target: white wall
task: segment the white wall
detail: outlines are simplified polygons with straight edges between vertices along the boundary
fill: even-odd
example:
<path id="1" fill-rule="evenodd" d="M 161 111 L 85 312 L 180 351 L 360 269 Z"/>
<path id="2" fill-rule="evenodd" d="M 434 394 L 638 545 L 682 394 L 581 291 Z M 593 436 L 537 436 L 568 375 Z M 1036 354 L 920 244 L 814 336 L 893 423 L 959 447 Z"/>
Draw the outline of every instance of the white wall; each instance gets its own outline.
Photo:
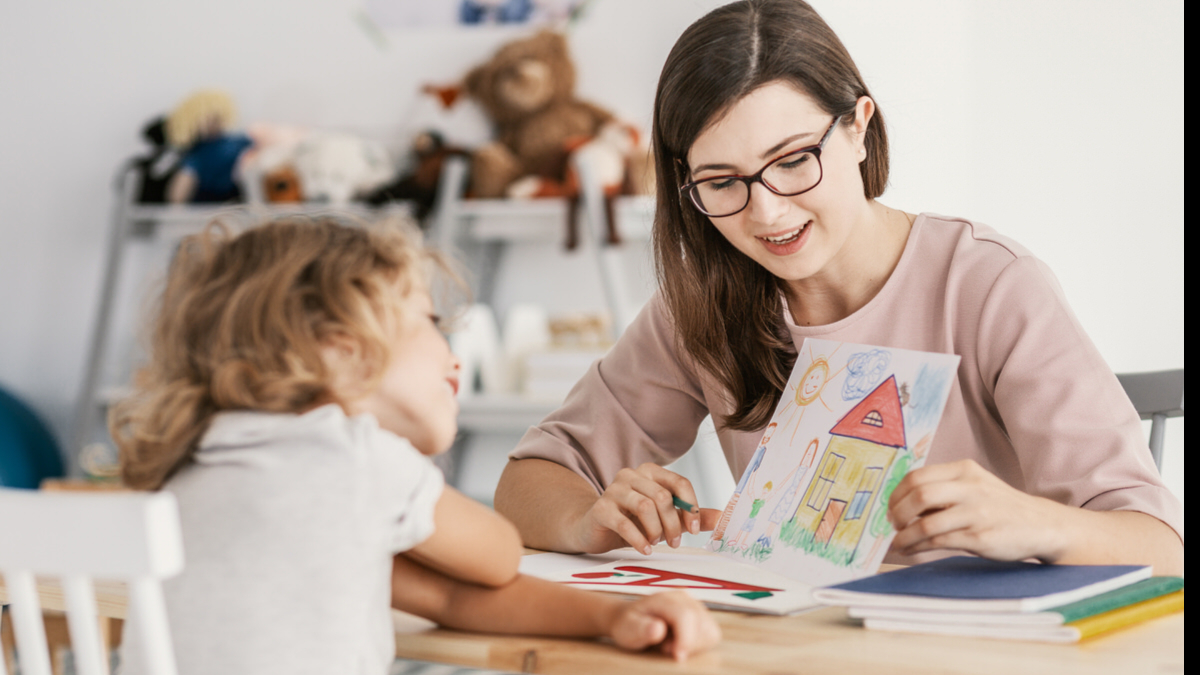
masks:
<path id="1" fill-rule="evenodd" d="M 887 117 L 893 142 L 892 184 L 883 201 L 908 210 L 947 213 L 983 220 L 1028 246 L 1055 269 L 1082 322 L 1116 371 L 1183 366 L 1183 2 L 980 0 L 815 0 L 818 8 L 848 45 Z M 181 2 L 114 0 L 104 3 L 3 3 L 0 7 L 0 221 L 0 383 L 31 402 L 66 441 L 93 320 L 115 166 L 143 149 L 137 135 L 143 123 L 198 86 L 219 86 L 233 93 L 245 119 L 355 129 L 391 137 L 396 146 L 421 83 L 451 81 L 515 33 L 506 30 L 389 32 L 384 47 L 373 41 L 354 17 L 363 4 L 354 0 L 281 0 Z M 687 24 L 718 3 L 711 0 L 596 0 L 572 38 L 582 94 L 647 127 L 657 74 L 673 41 Z M 1168 431 L 1168 479 L 1182 498 L 1183 422 L 1176 420 Z"/>

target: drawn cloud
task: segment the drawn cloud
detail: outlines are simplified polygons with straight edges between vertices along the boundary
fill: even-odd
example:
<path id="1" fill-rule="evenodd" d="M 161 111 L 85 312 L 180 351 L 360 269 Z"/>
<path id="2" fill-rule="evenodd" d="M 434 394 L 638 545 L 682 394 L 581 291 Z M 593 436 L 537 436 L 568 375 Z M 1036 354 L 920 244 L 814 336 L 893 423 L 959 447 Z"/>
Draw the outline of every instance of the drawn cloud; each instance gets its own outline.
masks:
<path id="1" fill-rule="evenodd" d="M 846 365 L 847 375 L 843 385 L 841 394 L 843 399 L 848 401 L 862 398 L 872 391 L 879 383 L 885 374 L 891 358 L 890 352 L 878 348 L 867 352 L 860 352 L 850 356 Z"/>

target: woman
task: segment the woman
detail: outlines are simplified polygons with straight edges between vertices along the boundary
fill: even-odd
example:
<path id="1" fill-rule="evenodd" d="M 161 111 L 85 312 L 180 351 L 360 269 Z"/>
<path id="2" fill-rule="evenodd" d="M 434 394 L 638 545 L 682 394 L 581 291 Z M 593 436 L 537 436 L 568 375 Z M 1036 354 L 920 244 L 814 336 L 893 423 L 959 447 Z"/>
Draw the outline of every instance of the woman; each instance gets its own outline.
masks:
<path id="1" fill-rule="evenodd" d="M 594 366 L 559 409 L 522 438 L 497 488 L 495 507 L 516 523 L 528 545 L 551 550 L 596 552 L 627 545 L 646 552 L 656 540 L 678 546 L 681 532 L 713 528 L 719 512 L 683 513 L 672 508 L 672 494 L 695 504 L 689 481 L 661 467 L 690 449 L 700 420 L 711 413 L 731 470 L 741 475 L 784 388 L 799 346 L 808 337 L 958 354 L 962 361 L 925 467 L 912 472 L 892 491 L 888 516 L 897 530 L 888 562 L 914 562 L 955 549 L 997 559 L 1153 564 L 1159 573 L 1183 574 L 1182 507 L 1162 484 L 1145 445 L 1139 420 L 1118 382 L 1071 313 L 1051 272 L 1025 249 L 987 227 L 964 219 L 899 212 L 878 202 L 888 179 L 888 146 L 882 115 L 845 48 L 816 12 L 799 0 L 749 0 L 720 7 L 689 27 L 674 46 L 661 75 L 655 104 L 654 143 L 660 185 L 654 235 L 660 290 L 609 354 Z"/>

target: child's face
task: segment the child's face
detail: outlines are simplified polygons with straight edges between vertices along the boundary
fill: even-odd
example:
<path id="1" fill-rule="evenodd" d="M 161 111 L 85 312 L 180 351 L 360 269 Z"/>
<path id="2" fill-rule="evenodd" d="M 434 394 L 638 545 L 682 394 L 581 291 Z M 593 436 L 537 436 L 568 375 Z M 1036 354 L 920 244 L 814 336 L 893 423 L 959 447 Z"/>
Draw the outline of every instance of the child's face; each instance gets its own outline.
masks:
<path id="1" fill-rule="evenodd" d="M 349 405 L 351 415 L 369 411 L 376 416 L 381 427 L 408 439 L 422 454 L 433 455 L 448 450 L 457 432 L 456 418 L 458 413 L 457 394 L 461 364 L 437 327 L 429 292 L 419 288 L 413 290 L 401 302 L 399 323 L 394 334 L 390 363 L 377 389 Z"/>

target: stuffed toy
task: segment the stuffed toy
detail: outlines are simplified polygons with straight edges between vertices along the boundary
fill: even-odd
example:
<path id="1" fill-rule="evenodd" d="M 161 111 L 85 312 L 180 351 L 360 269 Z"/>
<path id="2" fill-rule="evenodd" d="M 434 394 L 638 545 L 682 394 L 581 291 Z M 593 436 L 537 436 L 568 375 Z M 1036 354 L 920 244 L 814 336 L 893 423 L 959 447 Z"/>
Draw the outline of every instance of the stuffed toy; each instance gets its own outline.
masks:
<path id="1" fill-rule="evenodd" d="M 237 171 L 241 177 L 248 201 L 255 203 L 295 203 L 306 201 L 294 162 L 294 158 L 299 144 L 312 135 L 312 131 L 307 127 L 258 122 L 247 126 L 246 132 L 254 144 L 240 156 Z"/>
<path id="2" fill-rule="evenodd" d="M 231 131 L 236 117 L 232 99 L 223 92 L 215 90 L 201 90 L 184 99 L 169 115 L 166 126 L 166 136 L 171 145 L 183 153 L 179 171 L 171 179 L 167 189 L 167 199 L 173 203 L 222 202 L 240 200 L 242 195 L 241 188 L 235 178 L 235 170 L 239 157 L 252 143 L 248 136 Z"/>
<path id="3" fill-rule="evenodd" d="M 436 131 L 425 131 L 418 134 L 413 143 L 411 169 L 367 195 L 366 202 L 377 207 L 391 200 L 409 200 L 415 205 L 414 216 L 423 224 L 435 204 L 442 168 L 446 158 L 455 155 L 464 156 L 468 154 L 466 150 L 448 145 L 441 134 Z"/>
<path id="4" fill-rule="evenodd" d="M 469 97 L 464 96 L 461 82 L 450 84 L 424 84 L 404 125 L 411 138 L 410 149 L 402 170 L 394 179 L 368 195 L 365 201 L 377 207 L 391 200 L 407 200 L 414 204 L 414 215 L 423 226 L 436 201 L 441 175 L 446 158 L 453 156 L 470 157 L 470 149 L 491 141 L 491 128 L 485 112 Z"/>
<path id="5" fill-rule="evenodd" d="M 508 187 L 517 180 L 530 175 L 542 180 L 541 194 L 564 192 L 569 153 L 592 138 L 613 117 L 608 111 L 574 97 L 575 71 L 563 35 L 543 30 L 528 38 L 509 43 L 498 50 L 491 59 L 470 71 L 465 80 L 465 92 L 481 105 L 493 122 L 496 140 L 476 150 L 472 158 L 471 195 L 478 198 L 497 198 L 506 196 Z"/>
<path id="6" fill-rule="evenodd" d="M 592 174 L 600 183 L 608 216 L 607 243 L 620 243 L 612 201 L 619 194 L 643 194 L 648 192 L 646 176 L 653 174 L 648 153 L 635 128 L 617 121 L 609 111 L 574 97 L 575 72 L 563 35 L 545 30 L 531 37 L 504 45 L 489 61 L 474 68 L 465 78 L 465 92 L 482 106 L 494 123 L 496 140 L 477 149 L 472 156 L 470 196 L 478 198 L 513 197 L 517 198 L 566 197 L 570 202 L 565 245 L 569 251 L 578 245 L 578 205 L 581 190 L 575 166 L 586 162 Z"/>
<path id="7" fill-rule="evenodd" d="M 160 116 L 148 122 L 142 131 L 143 138 L 151 144 L 152 149 L 148 154 L 133 158 L 127 166 L 135 172 L 138 183 L 134 200 L 140 204 L 161 204 L 166 202 L 168 185 L 180 167 L 180 155 L 166 141 L 166 116 Z"/>
<path id="8" fill-rule="evenodd" d="M 300 185 L 300 179 L 294 167 L 289 164 L 283 164 L 264 173 L 261 180 L 263 191 L 263 200 L 268 203 L 296 203 L 304 201 L 304 195 Z"/>
<path id="9" fill-rule="evenodd" d="M 335 205 L 346 205 L 353 199 L 364 197 L 390 180 L 396 171 L 384 146 L 347 133 L 331 132 L 314 135 L 300 142 L 296 148 L 292 163 L 299 178 L 299 187 L 306 201 L 323 202 Z"/>
<path id="10" fill-rule="evenodd" d="M 570 251 L 577 247 L 579 239 L 577 214 L 581 193 L 581 180 L 578 174 L 585 166 L 599 186 L 607 221 L 606 242 L 609 246 L 621 244 L 615 213 L 615 198 L 620 195 L 653 194 L 653 169 L 651 155 L 646 147 L 640 143 L 640 135 L 634 127 L 613 121 L 601 128 L 597 135 L 572 151 L 562 192 L 571 202 L 568 218 L 565 248 Z M 553 191 L 547 192 L 545 184 L 532 176 L 516 180 L 508 189 L 508 195 L 515 197 L 551 196 Z"/>

